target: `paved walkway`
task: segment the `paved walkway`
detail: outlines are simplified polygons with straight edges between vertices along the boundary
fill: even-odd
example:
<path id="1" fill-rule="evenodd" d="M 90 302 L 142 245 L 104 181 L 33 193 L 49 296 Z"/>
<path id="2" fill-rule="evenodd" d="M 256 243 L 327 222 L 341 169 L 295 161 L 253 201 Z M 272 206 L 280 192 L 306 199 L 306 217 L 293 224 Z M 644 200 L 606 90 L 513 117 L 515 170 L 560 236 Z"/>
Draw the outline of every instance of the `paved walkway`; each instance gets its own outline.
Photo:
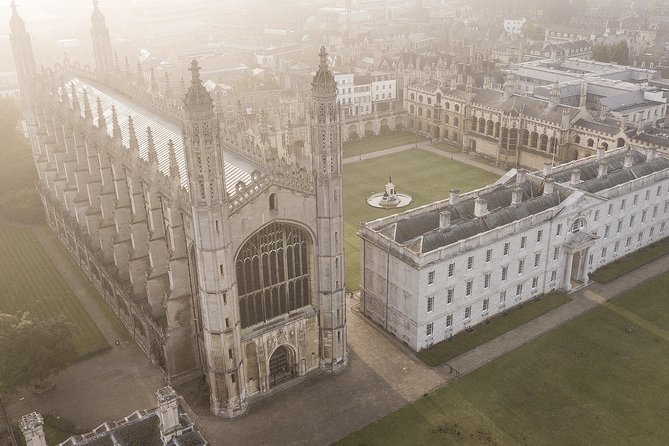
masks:
<path id="1" fill-rule="evenodd" d="M 434 154 L 458 161 L 481 169 L 490 172 L 500 175 L 504 175 L 507 170 L 479 161 L 473 157 L 461 152 L 452 153 L 448 151 L 438 149 L 434 147 L 428 142 L 420 142 L 416 145 L 415 143 L 380 150 L 361 155 L 351 156 L 343 159 L 343 164 L 350 164 L 405 151 L 412 150 L 417 146 L 418 148 Z"/>
<path id="2" fill-rule="evenodd" d="M 510 351 L 515 349 L 597 306 L 606 302 L 613 297 L 640 285 L 650 279 L 669 270 L 669 254 L 606 284 L 594 282 L 587 287 L 573 293 L 571 301 L 535 319 L 453 359 L 448 364 L 463 374 L 470 372 L 499 357 Z M 445 376 L 450 370 L 446 364 L 440 368 L 441 374 Z"/>
<path id="3" fill-rule="evenodd" d="M 410 150 L 416 147 L 421 148 L 430 143 L 424 141 L 422 142 L 418 142 L 418 144 L 413 143 L 389 148 L 354 156 L 347 157 L 342 160 L 343 164 L 348 164 L 360 162 L 366 160 L 384 156 L 391 154 L 397 153 Z"/>
<path id="4" fill-rule="evenodd" d="M 15 421 L 25 414 L 35 411 L 45 414 L 52 413 L 65 418 L 86 430 L 94 428 L 104 422 L 123 418 L 138 409 L 155 407 L 155 391 L 165 385 L 163 372 L 152 363 L 135 343 L 114 344 L 119 337 L 113 326 L 96 301 L 99 297 L 92 294 L 82 274 L 75 270 L 71 258 L 54 235 L 45 225 L 35 225 L 30 228 L 60 273 L 112 348 L 110 351 L 76 363 L 49 379 L 55 384 L 54 389 L 41 395 L 36 395 L 25 389 L 20 389 L 16 394 L 5 395 L 5 401 L 10 418 Z"/>
<path id="5" fill-rule="evenodd" d="M 428 144 L 421 147 L 423 150 L 470 165 L 489 172 L 497 174 L 501 176 L 507 173 L 507 170 L 479 161 L 475 158 L 465 153 L 459 152 L 451 153 L 451 152 L 438 149 Z"/>

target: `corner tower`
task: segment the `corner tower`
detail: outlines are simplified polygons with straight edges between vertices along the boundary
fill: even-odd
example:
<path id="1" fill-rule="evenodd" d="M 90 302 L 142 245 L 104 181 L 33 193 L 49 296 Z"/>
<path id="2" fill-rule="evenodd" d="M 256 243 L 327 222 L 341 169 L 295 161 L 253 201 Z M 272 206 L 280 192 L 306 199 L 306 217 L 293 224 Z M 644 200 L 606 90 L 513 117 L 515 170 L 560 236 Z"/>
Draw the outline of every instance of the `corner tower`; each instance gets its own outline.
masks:
<path id="1" fill-rule="evenodd" d="M 105 18 L 99 8 L 98 0 L 94 0 L 93 3 L 92 23 L 91 32 L 93 47 L 96 73 L 101 81 L 104 79 L 105 74 L 109 73 L 114 69 L 113 56 L 110 34 L 106 24 Z"/>
<path id="2" fill-rule="evenodd" d="M 344 283 L 342 182 L 342 153 L 340 115 L 336 100 L 336 83 L 329 69 L 325 47 L 321 47 L 319 68 L 312 82 L 312 95 L 310 131 L 313 169 L 316 183 L 318 280 L 317 289 L 317 300 L 320 330 L 320 370 L 332 372 L 338 371 L 347 365 L 346 324 L 346 313 Z"/>
<path id="3" fill-rule="evenodd" d="M 10 40 L 16 68 L 20 91 L 24 101 L 29 102 L 29 98 L 31 85 L 35 78 L 37 72 L 32 45 L 31 38 L 26 29 L 23 19 L 18 14 L 16 4 L 13 0 L 11 6 L 12 14 L 10 20 Z"/>
<path id="4" fill-rule="evenodd" d="M 247 405 L 244 387 L 243 357 L 241 353 L 241 328 L 236 317 L 238 310 L 234 290 L 234 269 L 232 264 L 231 237 L 228 221 L 229 215 L 229 199 L 225 189 L 225 173 L 219 122 L 214 112 L 213 100 L 202 84 L 197 63 L 194 59 L 191 68 L 192 80 L 184 101 L 183 139 L 188 173 L 193 228 L 192 235 L 194 242 L 189 251 L 196 276 L 197 292 L 196 303 L 201 313 L 203 368 L 209 382 L 211 410 L 216 416 L 233 417 L 246 411 Z"/>

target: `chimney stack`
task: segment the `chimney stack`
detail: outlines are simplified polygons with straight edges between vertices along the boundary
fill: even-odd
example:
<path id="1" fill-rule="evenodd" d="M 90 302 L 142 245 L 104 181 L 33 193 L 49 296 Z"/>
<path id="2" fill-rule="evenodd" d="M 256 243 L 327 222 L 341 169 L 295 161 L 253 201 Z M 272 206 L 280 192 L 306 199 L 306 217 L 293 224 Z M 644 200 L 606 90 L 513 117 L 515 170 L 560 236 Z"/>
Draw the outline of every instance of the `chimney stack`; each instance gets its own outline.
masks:
<path id="1" fill-rule="evenodd" d="M 575 185 L 579 183 L 580 181 L 581 172 L 580 169 L 574 169 L 576 170 L 572 171 L 571 178 L 571 185 Z"/>
<path id="2" fill-rule="evenodd" d="M 25 438 L 26 446 L 47 446 L 45 435 L 43 429 L 43 418 L 39 413 L 33 412 L 22 417 L 19 423 L 19 426 L 24 437 Z"/>
<path id="3" fill-rule="evenodd" d="M 547 176 L 544 180 L 544 186 L 543 193 L 544 195 L 553 193 L 554 191 L 554 181 L 552 177 L 553 176 Z"/>
<path id="4" fill-rule="evenodd" d="M 446 210 L 441 212 L 440 213 L 439 228 L 442 229 L 448 228 L 450 225 L 451 216 L 451 212 Z"/>
<path id="5" fill-rule="evenodd" d="M 519 185 L 523 184 L 526 182 L 526 178 L 527 172 L 525 169 L 519 169 L 517 170 L 516 179 L 516 184 Z"/>
<path id="6" fill-rule="evenodd" d="M 634 159 L 632 151 L 628 148 L 628 150 L 626 154 L 624 159 L 624 163 L 623 167 L 626 168 L 630 168 L 632 167 L 634 163 Z"/>
<path id="7" fill-rule="evenodd" d="M 488 214 L 487 205 L 487 200 L 484 199 L 480 197 L 477 197 L 475 201 L 475 210 L 474 212 L 476 217 L 479 218 L 484 216 Z"/>
<path id="8" fill-rule="evenodd" d="M 167 386 L 160 389 L 156 392 L 156 396 L 158 407 L 158 413 L 160 420 L 160 425 L 161 437 L 166 445 L 178 432 L 181 427 L 178 410 L 178 397 L 175 391 L 171 387 Z"/>
<path id="9" fill-rule="evenodd" d="M 523 188 L 517 187 L 513 190 L 512 195 L 512 200 L 511 204 L 512 206 L 516 206 L 522 203 L 523 192 Z"/>
<path id="10" fill-rule="evenodd" d="M 449 203 L 451 206 L 455 205 L 458 201 L 460 190 L 458 189 L 451 189 L 449 192 Z"/>
<path id="11" fill-rule="evenodd" d="M 655 148 L 650 148 L 646 150 L 647 161 L 653 160 L 653 159 L 657 158 L 657 152 Z"/>
<path id="12" fill-rule="evenodd" d="M 553 167 L 551 162 L 545 162 L 543 168 L 543 176 L 545 177 L 551 175 L 552 175 Z"/>
<path id="13" fill-rule="evenodd" d="M 608 169 L 608 162 L 600 160 L 598 164 L 598 173 L 597 178 L 602 178 L 607 175 Z"/>
<path id="14" fill-rule="evenodd" d="M 605 149 L 601 148 L 598 148 L 596 153 L 597 157 L 596 159 L 598 160 L 602 160 L 604 158 L 605 154 Z"/>

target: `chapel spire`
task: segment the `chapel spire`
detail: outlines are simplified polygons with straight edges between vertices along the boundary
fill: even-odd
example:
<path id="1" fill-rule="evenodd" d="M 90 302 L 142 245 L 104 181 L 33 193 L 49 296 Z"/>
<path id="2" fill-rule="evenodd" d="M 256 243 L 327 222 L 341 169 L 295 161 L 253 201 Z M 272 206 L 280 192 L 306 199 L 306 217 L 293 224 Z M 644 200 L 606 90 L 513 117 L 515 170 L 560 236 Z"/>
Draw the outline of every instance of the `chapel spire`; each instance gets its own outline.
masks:
<path id="1" fill-rule="evenodd" d="M 105 18 L 100 9 L 98 0 L 93 0 L 93 12 L 91 18 L 91 33 L 94 53 L 96 73 L 101 80 L 114 70 L 114 58 L 112 50 L 110 33 L 107 27 Z"/>

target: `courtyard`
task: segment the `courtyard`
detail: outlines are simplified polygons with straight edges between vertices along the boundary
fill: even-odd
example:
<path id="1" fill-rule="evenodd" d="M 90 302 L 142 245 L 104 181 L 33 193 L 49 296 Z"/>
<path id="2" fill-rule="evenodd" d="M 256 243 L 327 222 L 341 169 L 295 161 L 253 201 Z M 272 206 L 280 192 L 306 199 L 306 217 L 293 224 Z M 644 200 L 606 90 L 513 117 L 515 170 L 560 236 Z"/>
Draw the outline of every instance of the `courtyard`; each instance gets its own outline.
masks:
<path id="1" fill-rule="evenodd" d="M 398 192 L 410 194 L 415 200 L 401 211 L 430 203 L 436 200 L 448 198 L 449 189 L 458 188 L 464 192 L 478 188 L 497 180 L 500 176 L 425 150 L 411 150 L 344 165 L 344 191 L 345 273 L 345 281 L 347 289 L 354 290 L 359 289 L 360 279 L 360 240 L 356 234 L 361 223 L 397 213 L 399 211 L 374 208 L 366 204 L 367 197 L 374 193 L 383 191 L 390 176 Z"/>

